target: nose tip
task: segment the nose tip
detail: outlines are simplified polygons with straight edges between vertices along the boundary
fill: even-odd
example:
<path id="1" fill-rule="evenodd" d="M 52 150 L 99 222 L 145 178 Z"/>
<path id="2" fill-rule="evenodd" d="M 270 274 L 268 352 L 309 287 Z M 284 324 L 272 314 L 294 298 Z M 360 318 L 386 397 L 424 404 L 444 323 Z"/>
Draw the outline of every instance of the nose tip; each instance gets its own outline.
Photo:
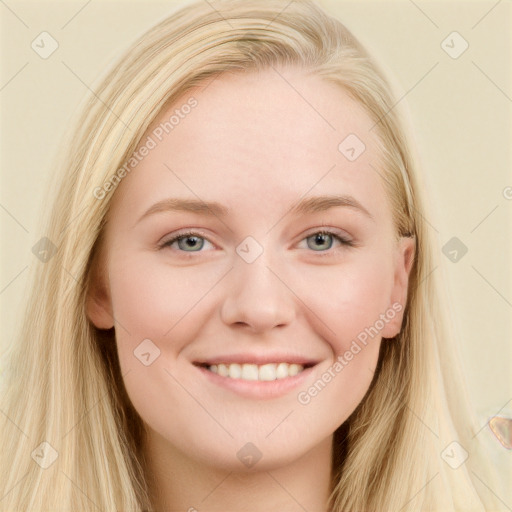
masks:
<path id="1" fill-rule="evenodd" d="M 224 323 L 231 326 L 246 327 L 255 332 L 262 332 L 277 327 L 284 327 L 291 322 L 295 314 L 292 295 L 283 282 L 267 264 L 265 260 L 261 258 L 249 264 L 243 261 L 237 263 L 225 285 L 225 292 L 221 310 L 221 317 Z"/>

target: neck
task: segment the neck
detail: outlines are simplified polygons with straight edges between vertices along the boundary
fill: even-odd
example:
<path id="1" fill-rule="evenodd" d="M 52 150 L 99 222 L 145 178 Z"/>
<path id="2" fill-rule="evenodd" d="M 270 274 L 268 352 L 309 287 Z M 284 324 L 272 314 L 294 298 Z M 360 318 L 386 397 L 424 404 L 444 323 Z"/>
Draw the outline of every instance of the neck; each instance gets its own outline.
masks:
<path id="1" fill-rule="evenodd" d="M 238 512 L 268 512 L 268 510 L 278 510 L 282 512 L 301 512 L 305 510 L 326 512 L 329 495 L 331 491 L 331 473 L 332 435 L 299 458 L 281 466 L 259 471 L 255 467 L 249 472 L 230 471 L 206 465 L 202 462 L 192 459 L 169 445 L 167 441 L 152 430 L 146 442 L 145 457 L 148 462 L 148 481 L 154 512 L 184 511 L 193 512 L 212 512 L 234 510 Z"/>

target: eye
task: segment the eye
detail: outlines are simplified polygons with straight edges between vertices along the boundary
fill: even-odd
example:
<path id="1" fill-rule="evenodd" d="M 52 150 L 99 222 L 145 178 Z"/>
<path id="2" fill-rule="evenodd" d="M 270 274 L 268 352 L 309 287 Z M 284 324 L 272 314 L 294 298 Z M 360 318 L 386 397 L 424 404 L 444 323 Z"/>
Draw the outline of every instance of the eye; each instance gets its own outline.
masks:
<path id="1" fill-rule="evenodd" d="M 332 248 L 335 241 L 338 241 L 341 246 L 352 246 L 353 242 L 340 234 L 327 230 L 321 230 L 309 236 L 304 239 L 307 243 L 307 247 L 311 249 L 316 252 L 325 252 Z"/>
<path id="2" fill-rule="evenodd" d="M 201 252 L 201 249 L 204 247 L 205 243 L 211 243 L 199 234 L 201 233 L 191 231 L 177 235 L 161 244 L 159 248 L 172 247 L 176 243 L 180 251 L 187 252 Z"/>
<path id="3" fill-rule="evenodd" d="M 349 239 L 340 234 L 327 230 L 321 230 L 303 239 L 307 241 L 307 248 L 311 249 L 315 252 L 328 252 L 336 241 L 342 246 L 353 246 L 353 242 Z M 198 232 L 190 231 L 189 232 L 181 233 L 162 243 L 159 247 L 162 249 L 167 247 L 171 248 L 177 243 L 177 250 L 183 252 L 201 252 L 206 243 L 212 244 Z"/>

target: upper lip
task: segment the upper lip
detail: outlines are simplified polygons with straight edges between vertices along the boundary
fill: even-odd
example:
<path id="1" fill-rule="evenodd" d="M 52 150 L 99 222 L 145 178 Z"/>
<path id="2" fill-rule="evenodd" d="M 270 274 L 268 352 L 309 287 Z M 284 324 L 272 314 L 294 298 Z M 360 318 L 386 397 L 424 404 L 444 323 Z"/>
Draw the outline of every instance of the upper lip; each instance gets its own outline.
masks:
<path id="1" fill-rule="evenodd" d="M 246 353 L 242 353 L 238 354 L 228 354 L 194 360 L 194 364 L 199 365 L 231 364 L 235 363 L 242 364 L 251 364 L 262 365 L 272 363 L 282 363 L 299 364 L 305 366 L 312 366 L 318 363 L 319 360 L 295 354 L 285 353 L 266 353 L 262 354 Z"/>

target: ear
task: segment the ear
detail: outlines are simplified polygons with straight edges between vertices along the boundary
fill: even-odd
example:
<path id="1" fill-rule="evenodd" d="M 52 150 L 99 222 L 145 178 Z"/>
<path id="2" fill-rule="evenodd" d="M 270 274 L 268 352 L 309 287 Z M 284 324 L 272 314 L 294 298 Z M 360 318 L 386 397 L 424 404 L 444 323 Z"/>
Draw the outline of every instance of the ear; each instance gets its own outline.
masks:
<path id="1" fill-rule="evenodd" d="M 114 325 L 112 305 L 107 279 L 107 274 L 103 266 L 103 262 L 100 254 L 96 254 L 93 258 L 91 268 L 90 282 L 86 299 L 86 314 L 90 321 L 99 329 L 111 329 Z"/>
<path id="2" fill-rule="evenodd" d="M 416 247 L 416 242 L 414 237 L 403 237 L 399 239 L 396 250 L 394 281 L 392 292 L 390 297 L 389 310 L 396 314 L 385 324 L 385 326 L 381 332 L 383 338 L 393 338 L 400 332 L 408 294 L 408 287 L 410 272 L 412 268 L 415 257 Z"/>

